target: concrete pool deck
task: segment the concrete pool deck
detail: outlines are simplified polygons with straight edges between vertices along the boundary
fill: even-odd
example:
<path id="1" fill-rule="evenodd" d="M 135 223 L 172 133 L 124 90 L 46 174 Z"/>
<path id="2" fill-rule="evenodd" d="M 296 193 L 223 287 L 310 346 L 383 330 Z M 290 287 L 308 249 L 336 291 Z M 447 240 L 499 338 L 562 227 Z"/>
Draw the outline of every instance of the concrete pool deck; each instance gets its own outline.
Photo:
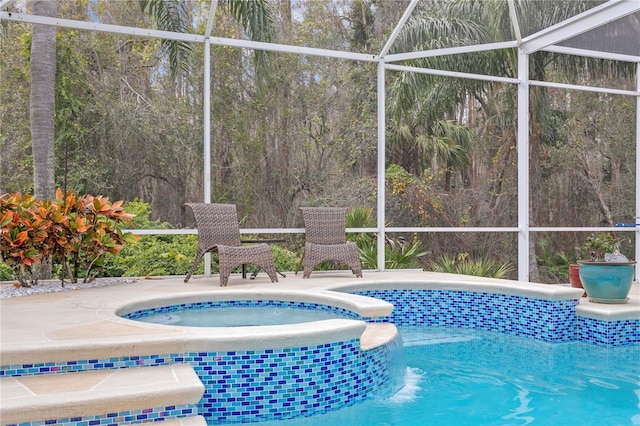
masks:
<path id="1" fill-rule="evenodd" d="M 201 294 L 222 294 L 226 292 L 239 291 L 252 293 L 264 291 L 322 291 L 335 289 L 350 290 L 352 286 L 400 284 L 408 289 L 416 282 L 422 288 L 465 290 L 546 298 L 552 300 L 574 295 L 579 291 L 568 286 L 539 284 L 412 270 L 381 272 L 368 271 L 364 278 L 355 278 L 347 271 L 325 272 L 314 272 L 310 279 L 303 279 L 301 274 L 288 273 L 277 283 L 271 283 L 266 275 L 262 273 L 254 280 L 244 279 L 238 274 L 232 275 L 228 287 L 219 287 L 219 277 L 194 276 L 189 283 L 184 283 L 181 276 L 164 278 L 138 279 L 132 283 L 104 287 L 0 299 L 0 352 L 2 365 L 11 365 L 15 363 L 42 362 L 42 354 L 48 352 L 47 348 L 59 347 L 69 349 L 90 346 L 101 341 L 113 343 L 120 339 L 153 337 L 166 332 L 166 328 L 117 318 L 114 314 L 116 309 L 133 302 L 160 297 L 170 297 L 192 293 Z M 632 287 L 629 303 L 623 304 L 603 304 L 590 302 L 585 298 L 581 298 L 577 311 L 579 315 L 604 320 L 640 319 L 640 286 L 636 281 Z"/>
<path id="2" fill-rule="evenodd" d="M 116 312 L 127 306 L 143 305 L 148 299 L 161 300 L 179 297 L 193 299 L 242 295 L 268 298 L 278 294 L 291 293 L 297 301 L 314 300 L 314 294 L 335 299 L 336 304 L 344 303 L 370 317 L 389 315 L 388 303 L 372 301 L 364 297 L 331 291 L 350 291 L 364 284 L 368 288 L 426 288 L 496 293 L 554 300 L 577 298 L 582 291 L 568 286 L 536 284 L 411 270 L 382 272 L 365 271 L 363 278 L 356 278 L 347 271 L 314 272 L 310 279 L 302 279 L 302 274 L 289 273 L 277 283 L 271 283 L 263 272 L 255 280 L 243 279 L 238 273 L 231 276 L 228 287 L 219 287 L 219 277 L 194 277 L 186 284 L 181 276 L 138 280 L 132 283 L 88 289 L 0 299 L 0 365 L 7 366 L 85 359 L 107 359 L 120 356 L 134 356 L 147 353 L 150 345 L 157 354 L 170 353 L 178 343 L 183 351 L 200 351 L 202 346 L 219 338 L 221 350 L 243 350 L 243 338 L 233 329 L 216 329 L 216 336 L 212 336 L 210 329 L 193 327 L 170 327 L 127 320 L 117 316 Z M 112 404 L 124 389 L 132 390 L 131 380 L 146 383 L 138 391 L 142 394 L 156 394 L 155 406 L 189 405 L 197 401 L 202 387 L 192 372 L 156 367 L 151 377 L 141 377 L 139 372 L 86 372 L 41 380 L 33 376 L 0 378 L 2 424 L 16 424 L 35 420 L 31 413 L 39 411 L 54 419 L 74 417 L 83 414 L 59 403 L 70 395 L 87 406 L 92 406 L 93 413 L 113 412 Z M 364 325 L 360 321 L 344 320 L 330 320 L 325 322 L 275 327 L 265 335 L 266 347 L 277 345 L 279 338 L 288 339 L 293 336 L 300 345 L 313 344 L 319 333 L 347 338 L 361 335 L 361 348 L 365 350 L 389 339 L 397 330 L 385 323 Z M 627 304 L 595 304 L 582 297 L 576 311 L 577 315 L 604 321 L 640 320 L 640 286 L 636 281 Z M 183 400 L 178 401 L 162 396 L 165 388 L 182 389 Z M 264 331 L 255 327 L 251 334 L 253 345 Z M 233 340 L 233 347 L 226 347 L 224 342 Z M 190 424 L 205 424 L 192 419 Z"/>

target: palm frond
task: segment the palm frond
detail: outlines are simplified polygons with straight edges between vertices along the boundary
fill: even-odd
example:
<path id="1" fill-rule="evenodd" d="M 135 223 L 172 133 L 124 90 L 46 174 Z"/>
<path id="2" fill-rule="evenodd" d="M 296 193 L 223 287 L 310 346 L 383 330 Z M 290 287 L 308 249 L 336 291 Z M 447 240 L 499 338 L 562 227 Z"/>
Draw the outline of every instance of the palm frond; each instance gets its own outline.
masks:
<path id="1" fill-rule="evenodd" d="M 149 14 L 154 20 L 159 30 L 181 33 L 192 33 L 190 23 L 192 22 L 190 13 L 185 2 L 173 0 L 139 0 L 139 4 L 142 11 Z M 189 56 L 194 50 L 193 45 L 189 42 L 178 40 L 170 40 L 162 39 L 161 44 L 169 58 L 169 63 L 170 75 L 174 82 L 179 72 L 187 75 L 190 69 Z"/>

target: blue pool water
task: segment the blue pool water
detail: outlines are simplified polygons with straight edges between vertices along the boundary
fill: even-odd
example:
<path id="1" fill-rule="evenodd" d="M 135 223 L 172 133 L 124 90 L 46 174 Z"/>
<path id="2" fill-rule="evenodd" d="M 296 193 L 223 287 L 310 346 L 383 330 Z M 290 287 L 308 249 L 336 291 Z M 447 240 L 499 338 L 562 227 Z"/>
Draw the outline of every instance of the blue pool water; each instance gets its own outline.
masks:
<path id="1" fill-rule="evenodd" d="M 547 343 L 525 338 L 478 330 L 402 327 L 400 331 L 403 338 L 407 366 L 404 388 L 389 398 L 370 401 L 319 416 L 258 424 L 263 425 L 295 426 L 312 425 L 387 426 L 395 425 L 402 426 L 522 425 L 597 426 L 640 425 L 640 346 L 600 347 L 577 342 L 565 343 Z"/>
<path id="2" fill-rule="evenodd" d="M 329 310 L 301 309 L 293 307 L 263 306 L 226 306 L 222 307 L 209 307 L 193 309 L 180 309 L 144 316 L 138 316 L 136 320 L 145 322 L 169 325 L 205 327 L 224 327 L 277 325 L 292 324 L 339 318 L 345 318 L 345 316 Z"/>

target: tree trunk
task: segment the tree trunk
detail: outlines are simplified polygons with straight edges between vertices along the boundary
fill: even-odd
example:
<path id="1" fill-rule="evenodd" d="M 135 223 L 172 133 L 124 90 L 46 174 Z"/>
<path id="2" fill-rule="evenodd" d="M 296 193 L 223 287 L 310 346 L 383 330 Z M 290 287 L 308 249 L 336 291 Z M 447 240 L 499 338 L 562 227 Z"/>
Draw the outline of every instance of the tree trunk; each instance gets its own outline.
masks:
<path id="1" fill-rule="evenodd" d="M 30 118 L 33 157 L 34 177 L 34 195 L 39 198 L 48 199 L 53 198 L 55 192 L 54 159 L 54 128 L 55 104 L 56 52 L 56 26 L 33 24 L 30 65 L 31 71 Z M 33 4 L 33 14 L 55 18 L 57 9 L 55 0 L 35 0 Z"/>
<path id="2" fill-rule="evenodd" d="M 55 192 L 54 139 L 56 57 L 56 26 L 33 24 L 30 65 L 31 76 L 30 115 L 34 177 L 34 196 L 43 199 L 53 199 Z M 50 17 L 56 17 L 57 7 L 55 0 L 35 0 L 33 4 L 33 14 Z M 48 279 L 51 275 L 51 262 L 45 262 L 34 269 L 34 283 L 39 279 Z"/>

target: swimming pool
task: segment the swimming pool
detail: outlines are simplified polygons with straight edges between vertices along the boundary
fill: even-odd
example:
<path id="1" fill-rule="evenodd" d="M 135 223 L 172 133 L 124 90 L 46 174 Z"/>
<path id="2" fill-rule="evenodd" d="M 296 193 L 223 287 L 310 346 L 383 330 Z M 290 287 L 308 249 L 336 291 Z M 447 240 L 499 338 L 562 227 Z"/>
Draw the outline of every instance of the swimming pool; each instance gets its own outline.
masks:
<path id="1" fill-rule="evenodd" d="M 434 327 L 408 327 L 400 327 L 405 347 L 407 369 L 404 388 L 389 398 L 380 398 L 320 416 L 276 422 L 258 423 L 267 426 L 321 426 L 337 424 L 355 426 L 397 426 L 508 425 L 595 426 L 640 425 L 640 360 L 637 347 L 606 348 L 577 342 L 554 344 L 494 332 Z"/>
<path id="2" fill-rule="evenodd" d="M 68 320 L 64 329 L 44 333 L 38 328 L 28 335 L 30 341 L 8 346 L 3 335 L 2 374 L 16 376 L 119 368 L 148 367 L 178 363 L 191 365 L 208 390 L 193 412 L 205 417 L 209 424 L 267 421 L 314 415 L 329 416 L 380 400 L 376 386 L 388 381 L 397 327 L 450 327 L 481 332 L 495 332 L 541 342 L 553 348 L 580 342 L 610 348 L 640 344 L 640 321 L 633 312 L 617 314 L 578 312 L 581 292 L 570 288 L 464 277 L 428 274 L 404 272 L 400 281 L 397 273 L 376 275 L 374 281 L 322 279 L 289 281 L 278 285 L 277 290 L 260 286 L 246 289 L 212 289 L 209 285 L 184 287 L 174 282 L 166 284 L 150 283 L 121 295 L 105 288 L 109 298 L 80 299 L 81 293 L 65 295 L 58 313 L 49 317 Z M 177 304 L 230 300 L 282 300 L 336 307 L 357 313 L 360 319 L 332 319 L 304 323 L 255 327 L 188 327 L 142 323 L 122 318 L 123 314 Z M 92 417 L 84 417 L 72 422 L 60 420 L 58 424 L 76 426 L 104 418 L 97 413 Z M 167 407 L 150 407 L 142 415 L 166 418 Z M 73 315 L 85 309 L 88 315 L 80 319 Z M 381 339 L 376 338 L 381 330 L 391 331 Z M 3 306 L 3 316 L 15 314 Z M 115 411 L 109 415 L 120 416 L 121 412 Z M 34 305 L 34 309 L 42 310 L 43 306 Z"/>

